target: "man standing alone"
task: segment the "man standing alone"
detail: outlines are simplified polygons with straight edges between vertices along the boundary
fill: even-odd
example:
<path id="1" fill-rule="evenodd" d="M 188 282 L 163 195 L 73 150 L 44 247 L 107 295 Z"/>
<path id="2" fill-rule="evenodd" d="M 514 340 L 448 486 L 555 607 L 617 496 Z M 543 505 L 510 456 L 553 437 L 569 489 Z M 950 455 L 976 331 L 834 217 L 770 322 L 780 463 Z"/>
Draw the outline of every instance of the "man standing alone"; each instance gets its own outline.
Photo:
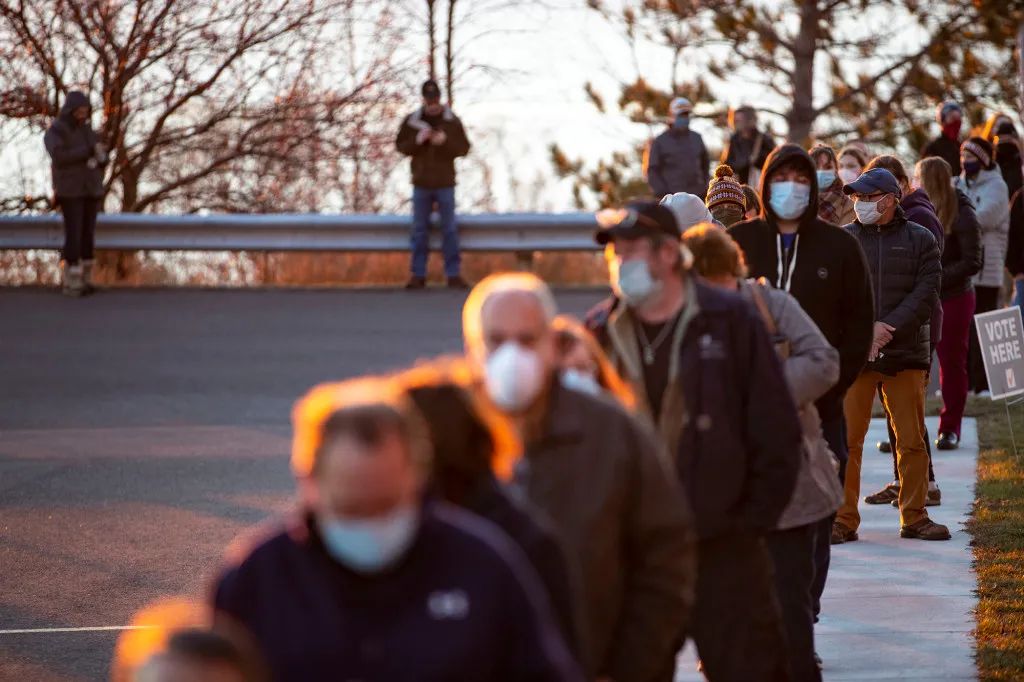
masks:
<path id="1" fill-rule="evenodd" d="M 666 195 L 682 192 L 705 198 L 709 182 L 709 157 L 701 136 L 690 129 L 690 117 L 693 106 L 687 98 L 679 97 L 671 101 L 669 128 L 652 141 L 645 158 L 645 174 L 653 194 L 658 199 Z"/>
<path id="2" fill-rule="evenodd" d="M 461 259 L 455 213 L 455 159 L 469 154 L 470 145 L 461 122 L 449 108 L 441 103 L 441 89 L 434 80 L 428 80 L 422 85 L 423 106 L 403 120 L 396 141 L 397 148 L 403 154 L 411 157 L 413 192 L 413 223 L 411 241 L 411 276 L 406 289 L 423 289 L 426 285 L 426 270 L 429 247 L 430 216 L 435 206 L 440 216 L 445 273 L 448 286 L 454 288 L 468 288 L 461 275 Z"/>

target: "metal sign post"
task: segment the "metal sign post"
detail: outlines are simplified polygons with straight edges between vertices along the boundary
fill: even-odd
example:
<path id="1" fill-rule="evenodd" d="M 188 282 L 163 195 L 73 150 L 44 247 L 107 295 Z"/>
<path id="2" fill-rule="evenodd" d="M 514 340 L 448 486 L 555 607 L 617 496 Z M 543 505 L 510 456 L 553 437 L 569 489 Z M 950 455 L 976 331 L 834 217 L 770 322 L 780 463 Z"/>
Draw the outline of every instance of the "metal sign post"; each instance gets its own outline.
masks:
<path id="1" fill-rule="evenodd" d="M 1019 305 L 982 314 L 974 317 L 992 401 L 1003 399 L 1015 456 L 1020 456 L 1011 417 L 1010 406 L 1024 402 L 1024 389 L 1024 320 Z"/>

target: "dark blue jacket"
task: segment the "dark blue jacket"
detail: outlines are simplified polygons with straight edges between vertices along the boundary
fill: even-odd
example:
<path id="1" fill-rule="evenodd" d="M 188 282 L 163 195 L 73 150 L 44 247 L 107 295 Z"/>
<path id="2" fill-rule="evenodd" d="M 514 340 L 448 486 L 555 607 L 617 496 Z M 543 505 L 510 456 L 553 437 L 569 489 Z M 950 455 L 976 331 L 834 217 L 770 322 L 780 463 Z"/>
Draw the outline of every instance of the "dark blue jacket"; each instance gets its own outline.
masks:
<path id="1" fill-rule="evenodd" d="M 355 680 L 387 682 L 449 680 L 486 681 L 517 680 L 557 681 L 582 679 L 553 623 L 537 579 L 520 552 L 492 524 L 442 503 L 425 504 L 421 526 L 413 546 L 396 566 L 377 576 L 362 576 L 348 570 L 328 556 L 310 515 L 297 516 L 257 543 L 223 574 L 215 589 L 214 602 L 219 618 L 230 616 L 251 631 L 276 680 Z"/>
<path id="2" fill-rule="evenodd" d="M 88 121 L 80 124 L 72 114 L 79 107 L 91 107 L 88 97 L 82 92 L 72 91 L 68 95 L 58 117 L 54 120 L 44 136 L 44 145 L 51 158 L 52 176 L 55 196 L 59 198 L 78 198 L 85 197 L 100 198 L 104 195 L 103 169 L 107 161 L 106 155 L 97 158 L 94 147 L 100 140 Z"/>

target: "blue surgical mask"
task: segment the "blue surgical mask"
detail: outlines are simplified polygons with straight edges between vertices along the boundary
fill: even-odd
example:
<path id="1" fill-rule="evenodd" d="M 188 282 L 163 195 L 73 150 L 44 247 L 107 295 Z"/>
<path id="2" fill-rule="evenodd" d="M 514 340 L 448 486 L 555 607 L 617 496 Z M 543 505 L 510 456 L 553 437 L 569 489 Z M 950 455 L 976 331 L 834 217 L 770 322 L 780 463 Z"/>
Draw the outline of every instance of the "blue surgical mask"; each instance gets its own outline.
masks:
<path id="1" fill-rule="evenodd" d="M 818 170 L 816 171 L 819 188 L 825 189 L 831 186 L 835 181 L 837 177 L 837 172 L 830 170 Z"/>
<path id="2" fill-rule="evenodd" d="M 770 187 L 770 205 L 775 214 L 783 220 L 794 220 L 802 216 L 809 204 L 811 186 L 791 181 L 783 181 L 781 182 L 771 182 Z"/>
<path id="3" fill-rule="evenodd" d="M 411 506 L 400 508 L 384 517 L 361 520 L 345 520 L 334 518 L 319 521 L 319 528 L 323 542 L 329 554 L 336 560 L 354 571 L 361 573 L 376 573 L 394 564 L 408 549 L 415 538 L 419 525 L 419 513 L 417 508 Z"/>
<path id="4" fill-rule="evenodd" d="M 680 114 L 675 117 L 674 122 L 674 126 L 679 129 L 687 129 L 690 123 L 690 119 L 688 115 L 684 114 Z"/>

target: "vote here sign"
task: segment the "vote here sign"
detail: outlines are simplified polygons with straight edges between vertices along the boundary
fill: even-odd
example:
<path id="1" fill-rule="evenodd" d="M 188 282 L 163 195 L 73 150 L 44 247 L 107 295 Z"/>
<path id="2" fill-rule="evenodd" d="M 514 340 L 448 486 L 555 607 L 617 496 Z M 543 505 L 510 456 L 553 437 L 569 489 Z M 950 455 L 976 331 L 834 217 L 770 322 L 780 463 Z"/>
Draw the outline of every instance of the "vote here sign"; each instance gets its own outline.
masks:
<path id="1" fill-rule="evenodd" d="M 1018 305 L 974 316 L 992 399 L 996 400 L 1024 393 L 1024 323 Z"/>

